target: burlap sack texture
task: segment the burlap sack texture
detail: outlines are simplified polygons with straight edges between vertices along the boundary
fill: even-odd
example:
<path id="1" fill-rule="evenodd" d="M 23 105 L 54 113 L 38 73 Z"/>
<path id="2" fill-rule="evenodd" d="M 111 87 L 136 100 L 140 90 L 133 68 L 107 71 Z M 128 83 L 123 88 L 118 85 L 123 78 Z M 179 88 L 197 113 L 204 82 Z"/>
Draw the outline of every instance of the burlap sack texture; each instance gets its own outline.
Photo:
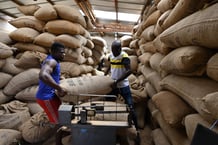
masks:
<path id="1" fill-rule="evenodd" d="M 185 11 L 186 15 L 182 14 L 184 10 L 183 8 L 178 5 L 176 6 L 177 3 L 180 4 L 176 1 L 172 2 L 171 0 L 163 0 L 165 1 L 161 1 L 169 4 L 171 3 L 173 5 L 169 6 L 169 5 L 165 8 L 160 8 L 160 2 L 156 1 L 153 6 L 148 6 L 143 16 L 143 20 L 141 25 L 135 30 L 136 34 L 133 34 L 133 38 L 129 45 L 129 49 L 134 49 L 136 55 L 139 56 L 148 51 L 155 54 L 156 53 L 160 53 L 164 55 L 164 56 L 168 54 L 173 50 L 179 48 L 184 44 L 180 45 L 181 43 L 176 40 L 170 38 L 170 44 L 174 44 L 173 45 L 169 45 L 168 41 L 165 41 L 166 36 L 165 34 L 170 31 L 175 30 L 174 28 L 176 27 L 180 24 L 181 27 L 186 26 L 188 26 L 184 24 L 187 24 L 189 17 L 200 18 L 197 20 L 203 20 L 200 16 L 204 16 L 209 19 L 213 17 L 214 22 L 216 22 L 215 21 L 217 17 L 216 8 L 217 4 L 209 5 L 209 7 L 205 6 L 202 10 L 200 9 L 195 9 L 198 7 L 194 7 L 191 14 L 187 15 L 187 11 L 186 13 Z M 216 92 L 216 89 L 213 89 L 213 86 L 217 86 L 215 85 L 209 86 L 201 84 L 199 85 L 197 80 L 196 82 L 191 79 L 198 80 L 204 79 L 208 81 L 214 81 L 213 77 L 211 75 L 211 79 L 208 80 L 208 78 L 200 75 L 196 78 L 196 76 L 190 76 L 188 77 L 181 74 L 174 74 L 177 76 L 183 78 L 178 80 L 181 84 L 182 80 L 191 80 L 187 83 L 183 84 L 187 87 L 182 89 L 183 90 L 187 90 L 183 92 L 178 92 L 173 90 L 168 87 L 164 86 L 164 88 L 175 93 L 180 97 L 182 97 L 186 96 L 190 97 L 190 93 L 189 95 L 190 90 L 192 90 L 191 97 L 194 93 L 195 95 L 194 90 L 190 89 L 191 88 L 196 88 L 197 92 L 203 88 L 204 88 L 205 93 L 201 94 L 199 99 L 201 100 L 201 98 L 210 93 Z M 170 10 L 170 9 L 174 10 L 172 14 L 169 11 L 170 17 L 175 16 L 174 14 L 180 12 L 183 17 L 184 15 L 184 18 L 180 17 L 181 19 L 177 19 L 177 23 L 173 24 L 168 23 L 171 22 L 169 18 L 171 18 L 166 16 L 166 18 L 162 20 L 162 24 L 167 24 L 165 30 L 162 29 L 159 33 L 154 33 L 155 38 L 153 41 L 147 42 L 145 40 L 141 40 L 144 38 L 139 38 L 140 34 L 144 31 L 143 30 L 149 26 L 154 25 L 156 24 L 160 17 L 165 11 Z M 202 26 L 207 29 L 211 28 L 207 35 L 204 35 L 208 38 L 204 39 L 200 39 L 200 37 L 199 33 L 197 33 L 199 37 L 198 38 L 197 43 L 188 37 L 189 35 L 185 33 L 182 36 L 183 33 L 175 33 L 179 36 L 180 36 L 185 39 L 186 37 L 187 41 L 185 42 L 195 42 L 193 43 L 187 43 L 190 45 L 199 46 L 200 43 L 200 47 L 211 48 L 217 48 L 217 45 L 212 38 L 211 40 L 209 36 L 215 36 L 214 32 L 217 32 L 215 23 L 208 21 L 203 24 L 203 22 L 198 24 L 195 28 L 195 32 L 200 32 L 197 30 L 202 30 Z M 156 74 L 160 79 L 155 80 L 155 79 L 148 75 L 149 74 L 156 71 L 157 70 L 152 67 L 154 67 L 152 63 L 146 66 L 145 66 L 141 64 L 138 65 L 137 72 L 143 74 L 146 78 L 150 78 L 149 83 L 145 83 L 150 85 L 146 85 L 146 89 L 150 90 L 152 90 L 151 87 L 155 88 L 155 91 L 148 91 L 149 96 L 153 96 L 157 93 L 162 89 L 164 89 L 159 86 L 159 81 L 163 79 L 165 79 L 165 75 L 160 75 L 159 77 L 157 74 L 163 71 L 160 70 L 156 72 L 158 73 Z M 177 144 L 178 142 L 186 142 L 188 138 L 184 136 L 184 127 L 181 131 L 181 129 L 176 129 L 177 131 L 176 132 L 174 128 L 169 127 L 169 124 L 165 124 L 167 128 L 160 124 L 164 124 L 159 121 L 160 128 L 165 134 L 169 140 L 171 144 Z M 211 116 L 212 115 L 207 113 L 206 117 L 203 111 L 203 114 L 202 112 L 202 108 L 199 109 L 199 107 L 204 107 L 203 110 L 205 111 L 209 111 L 205 107 L 206 104 L 198 106 L 199 100 L 185 99 L 184 99 L 187 103 L 193 107 L 197 112 L 201 112 L 199 114 L 204 117 L 203 120 L 208 120 Z M 9 69 L 4 66 L 4 70 L 3 68 L 2 71 L 15 75 L 24 70 L 18 68 L 10 64 L 15 64 L 13 63 L 8 63 L 10 67 L 14 69 L 13 71 L 8 71 L 12 69 Z M 177 80 L 176 82 L 174 77 L 172 80 L 174 83 L 171 85 L 176 89 L 174 90 L 179 90 L 182 88 L 177 88 Z M 153 49 L 149 49 L 145 48 L 140 50 L 139 49 L 141 45 L 146 45 Z M 92 58 L 88 56 L 87 61 L 90 64 L 94 64 Z M 91 50 L 94 49 L 92 43 L 88 43 L 90 44 L 86 44 Z M 155 19 L 151 19 L 151 14 L 156 15 Z M 157 109 L 151 113 L 153 114 L 158 113 L 158 109 Z M 31 48 L 22 49 L 20 46 L 20 50 L 25 51 Z M 2 64 L 6 64 L 6 61 L 1 60 Z M 182 1 L 186 4 L 184 6 L 189 6 L 186 2 L 187 1 Z M 185 129 L 188 130 L 188 126 L 184 125 Z M 186 10 L 190 9 L 192 5 L 191 4 L 189 8 L 186 7 Z M 96 58 L 98 58 L 101 53 L 97 53 L 96 56 L 99 56 Z M 158 40 L 158 46 L 154 41 Z M 204 0 L 205 4 L 206 3 L 210 1 Z M 173 26 L 176 26 L 174 27 L 169 26 L 169 24 Z M 175 135 L 180 136 L 180 137 L 175 137 Z M 210 27 L 210 25 L 212 25 L 215 27 Z M 192 140 L 190 136 L 189 141 Z M 7 61 L 12 59 L 10 58 L 11 59 L 6 59 Z M 206 41 L 210 43 L 210 44 L 206 43 Z M 148 86 L 150 86 L 150 89 L 147 87 Z M 149 19 L 154 21 L 149 21 Z M 91 42 L 90 40 L 86 42 Z M 183 141 L 181 141 L 181 136 Z M 48 53 L 45 50 L 44 52 Z M 95 59 L 95 61 L 98 60 L 98 59 Z M 139 44 L 138 42 L 140 42 L 140 46 Z M 155 11 L 158 10 L 159 12 Z M 173 74 L 172 72 L 169 73 Z M 166 22 L 164 21 L 167 20 Z M 193 22 L 195 21 L 190 21 Z M 194 26 L 196 25 L 191 25 Z M 187 28 L 189 27 L 184 27 Z M 202 33 L 205 34 L 207 33 Z M 163 36 L 164 33 L 164 38 Z M 212 41 L 207 41 L 210 40 Z M 14 58 L 13 61 L 15 60 Z M 194 70 L 196 69 L 191 69 Z M 163 87 L 163 83 L 162 86 Z"/>

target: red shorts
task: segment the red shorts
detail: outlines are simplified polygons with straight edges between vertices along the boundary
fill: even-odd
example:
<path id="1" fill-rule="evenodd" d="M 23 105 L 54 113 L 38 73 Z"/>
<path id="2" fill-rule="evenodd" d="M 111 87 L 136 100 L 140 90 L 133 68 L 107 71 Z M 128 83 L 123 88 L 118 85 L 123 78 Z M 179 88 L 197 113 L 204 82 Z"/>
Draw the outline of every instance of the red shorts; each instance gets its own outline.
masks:
<path id="1" fill-rule="evenodd" d="M 49 119 L 50 122 L 54 124 L 58 124 L 58 111 L 60 104 L 61 106 L 61 101 L 56 95 L 53 99 L 49 100 L 42 100 L 38 99 L 36 100 L 37 102 L 43 109 L 47 115 Z"/>

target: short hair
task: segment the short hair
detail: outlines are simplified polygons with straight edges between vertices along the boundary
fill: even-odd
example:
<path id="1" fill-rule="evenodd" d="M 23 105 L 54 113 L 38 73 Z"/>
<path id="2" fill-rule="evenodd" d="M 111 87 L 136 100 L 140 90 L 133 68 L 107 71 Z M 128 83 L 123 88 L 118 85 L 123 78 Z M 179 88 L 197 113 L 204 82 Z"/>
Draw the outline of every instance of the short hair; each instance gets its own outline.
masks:
<path id="1" fill-rule="evenodd" d="M 51 52 L 54 53 L 60 50 L 60 48 L 65 48 L 64 44 L 63 44 L 59 42 L 54 42 L 51 46 Z"/>
<path id="2" fill-rule="evenodd" d="M 121 49 L 121 41 L 119 40 L 115 40 L 114 42 L 113 40 L 111 47 L 114 48 Z"/>

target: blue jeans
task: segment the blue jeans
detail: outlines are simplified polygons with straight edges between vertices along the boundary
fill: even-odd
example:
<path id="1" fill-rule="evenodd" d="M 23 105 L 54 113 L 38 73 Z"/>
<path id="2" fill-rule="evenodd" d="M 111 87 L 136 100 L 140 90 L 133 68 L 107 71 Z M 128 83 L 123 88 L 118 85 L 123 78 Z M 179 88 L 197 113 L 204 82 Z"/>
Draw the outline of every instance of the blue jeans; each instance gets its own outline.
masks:
<path id="1" fill-rule="evenodd" d="M 108 95 L 113 95 L 118 96 L 119 93 L 124 99 L 126 104 L 129 106 L 131 115 L 132 115 L 132 119 L 134 123 L 136 130 L 138 130 L 138 124 L 136 114 L 134 108 L 133 101 L 130 88 L 129 86 L 125 86 L 127 87 L 113 89 Z M 111 99 L 110 101 L 112 101 Z"/>
<path id="2" fill-rule="evenodd" d="M 109 95 L 113 95 L 118 96 L 119 93 L 124 99 L 126 104 L 128 104 L 129 108 L 131 106 L 133 106 L 133 102 L 131 93 L 130 88 L 131 87 L 127 86 L 122 88 L 117 88 L 113 90 L 109 93 Z"/>

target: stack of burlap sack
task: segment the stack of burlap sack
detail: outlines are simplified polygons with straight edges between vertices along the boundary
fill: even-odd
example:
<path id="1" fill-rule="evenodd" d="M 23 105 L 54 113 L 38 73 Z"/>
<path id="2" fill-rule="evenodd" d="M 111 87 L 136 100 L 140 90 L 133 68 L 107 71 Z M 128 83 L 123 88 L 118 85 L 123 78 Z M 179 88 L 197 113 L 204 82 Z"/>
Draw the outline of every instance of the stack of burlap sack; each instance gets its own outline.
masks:
<path id="1" fill-rule="evenodd" d="M 152 137 L 154 141 L 155 145 L 189 145 L 193 137 L 198 122 L 199 123 L 209 128 L 215 120 L 218 119 L 217 111 L 217 106 L 218 102 L 217 97 L 218 92 L 217 57 L 218 42 L 216 37 L 218 34 L 218 4 L 216 1 L 206 0 L 156 0 L 152 3 L 147 5 L 144 11 L 141 23 L 133 28 L 133 38 L 128 47 L 135 50 L 139 60 L 139 70 L 138 75 L 142 74 L 145 78 L 145 89 L 148 95 L 148 108 L 150 112 L 153 125 Z M 217 127 L 213 130 L 218 133 Z"/>
<path id="2" fill-rule="evenodd" d="M 107 46 L 105 40 L 99 37 L 92 37 L 88 31 L 93 27 L 88 19 L 83 17 L 79 11 L 70 6 L 58 5 L 46 5 L 42 7 L 35 5 L 19 6 L 18 8 L 24 15 L 9 21 L 10 24 L 17 28 L 13 31 L 9 33 L 1 32 L 0 45 L 0 76 L 1 80 L 0 85 L 0 103 L 1 107 L 0 124 L 1 144 L 12 144 L 12 142 L 18 142 L 23 139 L 30 143 L 37 143 L 43 141 L 48 138 L 52 129 L 49 127 L 42 127 L 41 124 L 48 121 L 41 108 L 35 101 L 35 96 L 38 86 L 38 76 L 40 69 L 40 65 L 49 52 L 49 49 L 52 43 L 56 41 L 63 43 L 66 47 L 66 57 L 63 63 L 61 61 L 61 74 L 63 79 L 64 79 L 82 76 L 92 80 L 92 76 L 97 76 L 96 68 L 104 54 Z M 8 110 L 6 106 L 13 106 L 13 110 L 5 111 Z"/>
<path id="3" fill-rule="evenodd" d="M 40 65 L 49 52 L 50 45 L 55 41 L 63 43 L 66 47 L 66 56 L 63 62 L 61 62 L 61 85 L 69 92 L 66 96 L 60 99 L 67 103 L 77 103 L 77 101 L 86 102 L 90 97 L 84 96 L 77 99 L 77 96 L 82 93 L 97 94 L 106 94 L 111 91 L 110 83 L 114 83 L 109 76 L 103 76 L 103 72 L 96 69 L 100 61 L 106 56 L 107 48 L 107 43 L 103 38 L 96 36 L 91 36 L 89 32 L 93 27 L 88 19 L 83 17 L 79 11 L 70 6 L 58 5 L 46 5 L 42 7 L 35 5 L 30 5 L 26 6 L 19 6 L 18 8 L 24 15 L 9 21 L 16 29 L 9 33 L 1 32 L 0 43 L 0 103 L 0 139 L 2 144 L 9 145 L 24 140 L 29 143 L 51 144 L 55 141 L 46 141 L 52 134 L 53 128 L 41 125 L 49 122 L 41 107 L 35 101 L 35 96 L 38 86 L 38 76 L 40 69 Z M 145 86 L 143 85 L 142 74 L 138 79 L 135 75 L 138 68 L 138 59 L 133 49 L 128 48 L 124 48 L 130 56 L 132 68 L 134 72 L 130 77 L 133 94 L 135 102 L 139 104 L 137 108 L 139 120 L 139 124 L 143 129 L 144 125 L 144 106 L 146 98 Z M 121 39 L 124 47 L 129 46 L 133 36 L 126 36 Z M 123 136 L 129 135 L 132 140 L 135 134 L 131 127 L 129 132 L 125 131 L 120 131 Z M 126 119 L 122 117 L 121 120 Z"/>

